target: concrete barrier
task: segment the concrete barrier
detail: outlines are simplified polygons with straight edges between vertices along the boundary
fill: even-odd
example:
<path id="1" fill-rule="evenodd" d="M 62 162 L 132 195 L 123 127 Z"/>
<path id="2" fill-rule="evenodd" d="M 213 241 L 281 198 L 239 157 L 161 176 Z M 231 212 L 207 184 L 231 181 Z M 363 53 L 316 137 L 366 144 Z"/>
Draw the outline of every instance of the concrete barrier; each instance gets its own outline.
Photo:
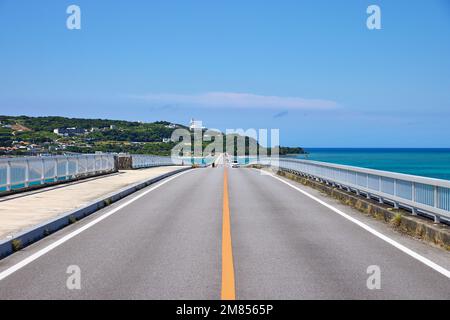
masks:
<path id="1" fill-rule="evenodd" d="M 120 155 L 116 157 L 117 161 L 117 166 L 118 170 L 129 170 L 133 169 L 131 156 L 127 155 Z"/>

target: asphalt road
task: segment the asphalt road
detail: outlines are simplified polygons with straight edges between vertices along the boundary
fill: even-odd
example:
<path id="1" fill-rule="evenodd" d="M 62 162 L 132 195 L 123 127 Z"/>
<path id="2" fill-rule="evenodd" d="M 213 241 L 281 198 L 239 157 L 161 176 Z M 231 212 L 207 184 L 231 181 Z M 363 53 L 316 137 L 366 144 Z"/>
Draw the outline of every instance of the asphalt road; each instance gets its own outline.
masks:
<path id="1" fill-rule="evenodd" d="M 0 281 L 0 299 L 221 299 L 223 250 L 222 239 L 224 169 L 220 167 L 191 170 L 151 191 L 6 277 Z M 262 175 L 257 170 L 242 168 L 234 169 L 228 168 L 228 198 L 236 299 L 450 299 L 450 279 L 436 271 L 285 184 L 271 177 Z M 51 236 L 0 262 L 0 273 L 56 241 L 147 191 L 143 190 Z M 380 266 L 381 289 L 369 290 L 367 286 L 367 268 L 372 265 Z M 69 290 L 66 284 L 68 277 L 67 268 L 72 265 L 79 266 L 81 289 Z"/>

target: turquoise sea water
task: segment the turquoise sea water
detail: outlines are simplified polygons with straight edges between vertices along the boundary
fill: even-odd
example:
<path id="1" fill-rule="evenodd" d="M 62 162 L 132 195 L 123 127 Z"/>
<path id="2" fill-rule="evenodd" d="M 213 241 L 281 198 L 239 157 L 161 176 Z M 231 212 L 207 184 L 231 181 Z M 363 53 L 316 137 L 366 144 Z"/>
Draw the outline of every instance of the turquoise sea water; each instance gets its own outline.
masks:
<path id="1" fill-rule="evenodd" d="M 304 148 L 310 154 L 294 156 L 295 158 L 321 161 L 368 168 L 402 173 L 429 177 L 450 180 L 450 148 L 442 149 L 372 149 L 329 148 Z"/>

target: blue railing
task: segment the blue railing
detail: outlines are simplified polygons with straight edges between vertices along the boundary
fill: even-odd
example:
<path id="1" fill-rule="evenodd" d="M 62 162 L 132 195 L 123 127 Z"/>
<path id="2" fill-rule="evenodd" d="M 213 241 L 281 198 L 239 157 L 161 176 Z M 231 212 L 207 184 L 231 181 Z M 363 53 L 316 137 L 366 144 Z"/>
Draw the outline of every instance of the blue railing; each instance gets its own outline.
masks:
<path id="1" fill-rule="evenodd" d="M 82 155 L 59 156 L 37 157 L 20 157 L 0 158 L 0 192 L 7 192 L 13 190 L 26 188 L 37 185 L 43 185 L 60 181 L 69 180 L 84 176 L 88 176 L 115 171 L 114 156 L 109 154 L 86 154 Z"/>
<path id="2" fill-rule="evenodd" d="M 136 154 L 132 154 L 131 156 L 130 154 L 132 161 L 132 168 L 135 169 L 142 168 L 146 168 L 160 166 L 177 165 L 181 165 L 183 161 L 179 158 L 174 158 L 167 156 L 142 155 Z"/>
<path id="3" fill-rule="evenodd" d="M 268 158 L 261 158 L 257 162 L 261 164 L 277 167 L 284 169 L 352 191 L 363 194 L 370 198 L 374 197 L 381 202 L 387 202 L 392 204 L 396 207 L 400 206 L 411 209 L 413 214 L 420 214 L 433 217 L 436 223 L 442 219 L 450 222 L 450 181 L 419 176 L 363 168 L 308 160 L 300 160 L 277 158 L 272 159 Z"/>

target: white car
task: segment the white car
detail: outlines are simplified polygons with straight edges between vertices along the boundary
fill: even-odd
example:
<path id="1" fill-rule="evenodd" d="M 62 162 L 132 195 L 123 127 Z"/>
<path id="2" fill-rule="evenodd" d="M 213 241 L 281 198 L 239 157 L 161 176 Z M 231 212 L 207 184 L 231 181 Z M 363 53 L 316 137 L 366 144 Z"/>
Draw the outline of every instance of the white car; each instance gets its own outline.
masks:
<path id="1" fill-rule="evenodd" d="M 238 168 L 239 166 L 239 162 L 237 160 L 233 160 L 231 166 L 233 168 Z"/>

